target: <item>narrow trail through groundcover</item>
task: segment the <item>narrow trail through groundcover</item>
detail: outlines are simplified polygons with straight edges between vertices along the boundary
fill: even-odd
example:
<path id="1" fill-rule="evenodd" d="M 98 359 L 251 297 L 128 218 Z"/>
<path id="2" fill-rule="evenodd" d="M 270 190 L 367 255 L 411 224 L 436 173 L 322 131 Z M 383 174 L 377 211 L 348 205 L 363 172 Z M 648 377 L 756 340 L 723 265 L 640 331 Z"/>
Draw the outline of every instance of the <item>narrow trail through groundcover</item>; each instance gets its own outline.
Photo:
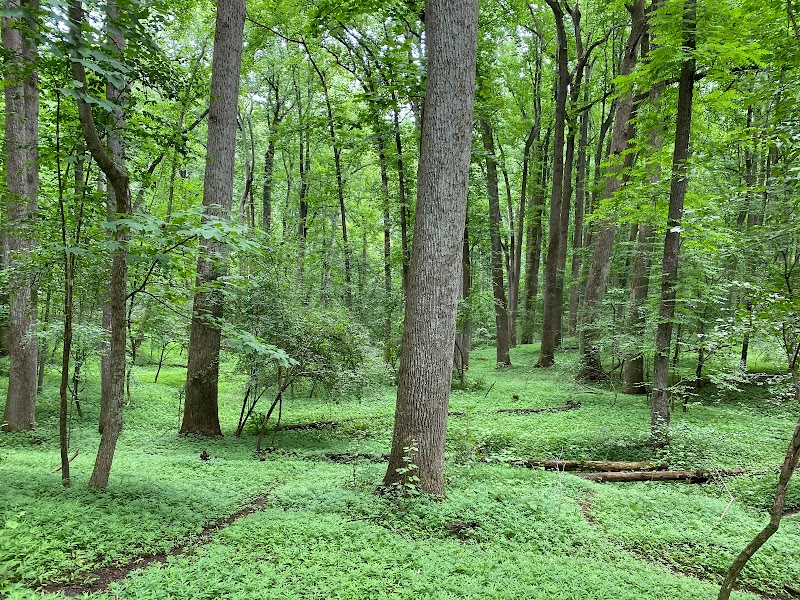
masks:
<path id="1" fill-rule="evenodd" d="M 136 557 L 124 565 L 99 568 L 84 574 L 82 578 L 86 583 L 82 584 L 74 583 L 65 584 L 61 583 L 50 583 L 40 587 L 40 591 L 51 593 L 63 592 L 66 596 L 77 596 L 88 593 L 94 593 L 107 591 L 112 583 L 120 582 L 128 577 L 133 571 L 147 568 L 152 565 L 165 563 L 170 556 L 175 557 L 189 554 L 208 542 L 212 536 L 231 525 L 240 519 L 263 510 L 269 497 L 269 491 L 251 500 L 242 508 L 220 521 L 212 522 L 204 526 L 200 533 L 193 539 L 177 546 L 168 552 Z"/>

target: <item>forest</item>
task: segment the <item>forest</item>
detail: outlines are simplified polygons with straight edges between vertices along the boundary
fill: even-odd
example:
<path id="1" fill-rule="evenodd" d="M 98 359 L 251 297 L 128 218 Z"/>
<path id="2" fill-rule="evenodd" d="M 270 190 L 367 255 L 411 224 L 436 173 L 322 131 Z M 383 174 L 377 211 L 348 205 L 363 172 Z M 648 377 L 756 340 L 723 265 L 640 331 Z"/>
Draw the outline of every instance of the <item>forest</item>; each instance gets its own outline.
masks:
<path id="1" fill-rule="evenodd" d="M 800 2 L 796 0 L 464 0 L 216 0 L 3 0 L 2 5 L 2 150 L 0 160 L 0 599 L 314 598 L 683 599 L 800 599 L 800 364 Z"/>

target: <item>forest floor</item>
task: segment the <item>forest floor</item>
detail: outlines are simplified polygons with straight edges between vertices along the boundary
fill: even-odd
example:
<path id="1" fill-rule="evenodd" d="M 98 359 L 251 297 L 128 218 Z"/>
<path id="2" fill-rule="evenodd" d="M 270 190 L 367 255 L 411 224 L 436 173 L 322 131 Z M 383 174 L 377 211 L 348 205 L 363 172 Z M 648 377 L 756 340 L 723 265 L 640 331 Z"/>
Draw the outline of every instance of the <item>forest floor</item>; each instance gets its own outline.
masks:
<path id="1" fill-rule="evenodd" d="M 533 369 L 535 346 L 512 350 L 513 368 L 494 370 L 494 349 L 475 351 L 466 389 L 452 392 L 446 467 L 447 498 L 437 501 L 421 497 L 390 498 L 374 492 L 384 473 L 393 419 L 395 388 L 375 383 L 359 397 L 309 397 L 307 388 L 284 400 L 283 422 L 303 426 L 266 434 L 271 451 L 255 456 L 255 422 L 238 438 L 233 435 L 240 410 L 244 380 L 230 361 L 222 365 L 221 419 L 225 436 L 214 440 L 178 437 L 178 405 L 186 371 L 178 367 L 165 368 L 154 385 L 155 367 L 138 365 L 109 487 L 101 492 L 86 487 L 98 443 L 97 367 L 90 368 L 82 395 L 85 417 L 72 416 L 71 449 L 81 449 L 72 464 L 72 487 L 63 489 L 58 472 L 57 373 L 49 373 L 39 404 L 36 432 L 0 435 L 0 598 L 55 598 L 67 594 L 95 598 L 276 598 L 316 598 L 712 599 L 732 558 L 765 523 L 780 465 L 799 410 L 781 394 L 780 383 L 727 392 L 709 385 L 690 400 L 687 412 L 675 411 L 671 446 L 656 455 L 647 445 L 649 415 L 646 398 L 616 394 L 606 386 L 589 388 L 573 383 L 576 355 L 563 353 L 554 369 Z M 514 458 L 646 460 L 668 461 L 675 468 L 721 469 L 748 468 L 755 474 L 714 479 L 711 483 L 593 483 L 566 473 L 521 468 L 507 463 Z M 794 513 L 744 571 L 739 598 L 793 598 L 791 590 L 800 588 L 800 517 Z M 574 410 L 528 413 L 494 412 L 498 409 L 562 407 L 570 401 L 582 405 Z M 800 486 L 793 485 L 786 509 L 800 509 Z"/>

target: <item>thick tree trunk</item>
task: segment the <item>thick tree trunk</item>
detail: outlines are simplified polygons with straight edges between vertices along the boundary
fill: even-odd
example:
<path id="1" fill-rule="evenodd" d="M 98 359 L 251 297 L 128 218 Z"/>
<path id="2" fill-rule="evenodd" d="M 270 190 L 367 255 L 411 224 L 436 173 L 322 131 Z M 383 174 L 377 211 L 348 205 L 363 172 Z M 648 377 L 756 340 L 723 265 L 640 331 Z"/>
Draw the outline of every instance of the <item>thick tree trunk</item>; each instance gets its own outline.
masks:
<path id="1" fill-rule="evenodd" d="M 558 0 L 546 0 L 555 17 L 557 38 L 557 76 L 555 100 L 552 185 L 549 218 L 549 235 L 544 274 L 543 318 L 541 347 L 537 367 L 551 367 L 554 363 L 554 355 L 559 339 L 559 331 L 562 307 L 558 294 L 559 290 L 558 271 L 562 229 L 561 225 L 563 184 L 564 180 L 564 154 L 567 96 L 569 81 L 568 56 L 568 46 L 564 23 L 564 13 Z"/>
<path id="2" fill-rule="evenodd" d="M 478 3 L 474 0 L 458 3 L 441 0 L 428 0 L 425 7 L 428 60 L 418 175 L 415 237 L 410 265 L 401 361 L 392 448 L 384 486 L 417 485 L 421 491 L 440 495 L 444 491 L 443 468 L 448 405 L 451 379 L 457 305 L 461 280 L 461 259 L 469 175 L 476 60 Z"/>
<path id="3" fill-rule="evenodd" d="M 217 11 L 212 71 L 206 164 L 205 168 L 203 202 L 205 219 L 227 218 L 231 206 L 236 139 L 236 122 L 245 12 L 245 0 L 219 0 Z M 222 292 L 214 287 L 225 269 L 215 262 L 224 259 L 224 250 L 219 242 L 205 239 L 201 243 L 197 272 L 197 288 L 195 294 L 189 344 L 185 406 L 181 432 L 210 436 L 221 435 L 218 413 L 218 381 L 221 334 L 219 322 L 223 315 Z"/>
<path id="4" fill-rule="evenodd" d="M 503 259 L 503 252 L 500 237 L 500 215 L 497 170 L 497 162 L 495 154 L 493 130 L 488 122 L 482 118 L 480 123 L 483 145 L 486 152 L 486 180 L 489 205 L 489 221 L 491 246 L 492 282 L 496 331 L 496 363 L 498 367 L 511 365 L 509 350 L 510 343 L 509 334 L 508 308 L 505 289 Z"/>
<path id="5" fill-rule="evenodd" d="M 613 243 L 617 226 L 610 220 L 600 225 L 593 247 L 591 265 L 588 272 L 580 318 L 579 335 L 580 366 L 577 378 L 587 380 L 599 380 L 607 377 L 602 367 L 599 345 L 602 303 L 611 267 Z M 603 198 L 610 199 L 624 183 L 623 167 L 630 165 L 632 154 L 624 155 L 635 134 L 633 118 L 635 110 L 633 95 L 629 93 L 617 100 L 611 139 L 612 166 L 606 175 Z M 620 69 L 621 76 L 632 73 L 638 59 L 640 43 L 646 26 L 644 0 L 637 0 L 627 7 L 632 17 L 631 27 Z"/>
<path id="6" fill-rule="evenodd" d="M 2 43 L 6 54 L 4 66 L 5 128 L 5 173 L 8 196 L 5 229 L 3 237 L 3 254 L 10 263 L 11 273 L 8 283 L 9 297 L 9 379 L 2 428 L 8 432 L 34 429 L 38 368 L 38 345 L 33 334 L 37 319 L 35 275 L 28 262 L 35 249 L 34 218 L 38 208 L 39 175 L 38 170 L 38 73 L 36 65 L 37 47 L 35 38 L 36 18 L 32 13 L 38 9 L 38 0 L 11 0 L 5 3 L 8 9 L 21 8 L 26 14 L 25 18 L 4 17 L 2 21 Z"/>
<path id="7" fill-rule="evenodd" d="M 671 179 L 669 206 L 662 267 L 661 296 L 654 359 L 653 382 L 651 400 L 651 443 L 658 448 L 666 444 L 670 419 L 670 377 L 669 356 L 675 307 L 676 291 L 680 245 L 680 228 L 688 180 L 688 165 L 694 78 L 696 69 L 694 55 L 696 43 L 696 0 L 686 0 L 684 19 L 686 30 L 685 46 L 688 52 L 686 60 L 682 63 L 678 93 L 677 119 Z"/>

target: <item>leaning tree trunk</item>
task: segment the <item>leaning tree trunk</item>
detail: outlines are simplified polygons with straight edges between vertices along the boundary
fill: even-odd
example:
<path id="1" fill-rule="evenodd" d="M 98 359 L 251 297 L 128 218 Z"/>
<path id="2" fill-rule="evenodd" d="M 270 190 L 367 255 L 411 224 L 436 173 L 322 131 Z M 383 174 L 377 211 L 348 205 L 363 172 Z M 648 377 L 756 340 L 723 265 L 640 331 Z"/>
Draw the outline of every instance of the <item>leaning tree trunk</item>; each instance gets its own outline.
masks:
<path id="1" fill-rule="evenodd" d="M 4 66 L 5 88 L 5 172 L 8 197 L 3 254 L 11 261 L 11 274 L 8 282 L 9 298 L 9 379 L 3 421 L 5 431 L 31 430 L 35 425 L 35 414 L 38 367 L 38 344 L 32 335 L 37 321 L 36 291 L 34 271 L 28 262 L 35 251 L 34 217 L 38 207 L 39 174 L 38 169 L 38 77 L 36 65 L 37 46 L 35 37 L 36 17 L 32 13 L 38 10 L 38 0 L 13 0 L 5 4 L 8 9 L 21 8 L 27 15 L 22 19 L 13 17 L 3 18 L 2 29 L 2 44 L 6 54 Z"/>
<path id="2" fill-rule="evenodd" d="M 567 39 L 564 24 L 564 13 L 558 0 L 546 0 L 555 16 L 558 45 L 557 52 L 557 78 L 555 99 L 552 185 L 549 218 L 549 235 L 544 273 L 543 318 L 541 347 L 537 367 L 551 367 L 554 363 L 554 353 L 559 340 L 559 332 L 562 308 L 558 293 L 558 272 L 561 236 L 562 195 L 564 175 L 564 153 L 566 118 L 566 107 L 569 79 Z"/>
<path id="3" fill-rule="evenodd" d="M 662 269 L 661 296 L 654 357 L 651 405 L 651 443 L 657 447 L 667 444 L 667 430 L 670 421 L 669 356 L 675 307 L 680 241 L 680 228 L 688 180 L 688 165 L 694 78 L 696 69 L 694 55 L 696 43 L 696 0 L 686 0 L 684 19 L 686 30 L 686 41 L 687 57 L 681 68 L 678 93 L 677 117 L 667 224 Z"/>
<path id="4" fill-rule="evenodd" d="M 496 366 L 511 366 L 509 350 L 510 342 L 510 332 L 508 318 L 508 305 L 505 291 L 503 257 L 503 252 L 500 237 L 500 215 L 496 157 L 494 151 L 494 136 L 491 126 L 485 119 L 481 119 L 480 123 L 483 145 L 486 152 L 486 179 L 489 204 L 489 221 L 491 246 L 492 282 L 496 328 Z"/>
<path id="5" fill-rule="evenodd" d="M 231 206 L 236 138 L 236 123 L 245 12 L 245 0 L 219 0 L 217 11 L 212 70 L 207 150 L 203 196 L 204 220 L 227 218 Z M 220 264 L 226 256 L 223 247 L 217 240 L 203 239 L 201 243 L 189 344 L 185 406 L 181 432 L 210 436 L 221 435 L 218 413 L 218 383 L 221 334 L 220 327 L 223 314 L 223 297 L 217 281 L 224 271 Z"/>
<path id="6" fill-rule="evenodd" d="M 767 541 L 778 529 L 783 513 L 788 487 L 800 459 L 800 421 L 798 421 L 788 447 L 780 472 L 770 516 L 770 520 L 766 527 L 755 536 L 735 559 L 725 577 L 718 596 L 718 600 L 728 600 L 734 585 L 739 575 L 749 560 Z M 800 376 L 797 369 L 797 353 L 795 348 L 794 356 L 789 358 L 795 393 L 795 404 L 800 403 Z"/>
<path id="7" fill-rule="evenodd" d="M 578 379 L 597 380 L 606 378 L 601 362 L 599 345 L 602 302 L 611 268 L 612 251 L 616 228 L 614 222 L 606 221 L 600 227 L 594 241 L 591 263 L 588 273 L 580 315 L 579 334 L 580 367 L 578 373 Z M 635 133 L 633 120 L 634 112 L 634 99 L 631 92 L 617 100 L 611 138 L 611 148 L 612 166 L 606 175 L 603 198 L 609 200 L 624 183 L 624 167 L 629 165 L 632 158 L 631 154 L 624 155 Z M 620 75 L 629 75 L 633 70 L 637 61 L 640 43 L 646 26 L 644 0 L 638 0 L 627 7 L 633 19 L 620 69 Z"/>
<path id="8" fill-rule="evenodd" d="M 418 485 L 421 491 L 441 495 L 444 490 L 443 469 L 447 417 L 452 367 L 457 305 L 461 280 L 461 258 L 469 175 L 476 60 L 478 3 L 474 0 L 456 3 L 443 0 L 428 0 L 425 7 L 428 60 L 418 175 L 415 235 L 410 266 L 395 421 L 389 465 L 384 480 L 384 486 Z"/>

